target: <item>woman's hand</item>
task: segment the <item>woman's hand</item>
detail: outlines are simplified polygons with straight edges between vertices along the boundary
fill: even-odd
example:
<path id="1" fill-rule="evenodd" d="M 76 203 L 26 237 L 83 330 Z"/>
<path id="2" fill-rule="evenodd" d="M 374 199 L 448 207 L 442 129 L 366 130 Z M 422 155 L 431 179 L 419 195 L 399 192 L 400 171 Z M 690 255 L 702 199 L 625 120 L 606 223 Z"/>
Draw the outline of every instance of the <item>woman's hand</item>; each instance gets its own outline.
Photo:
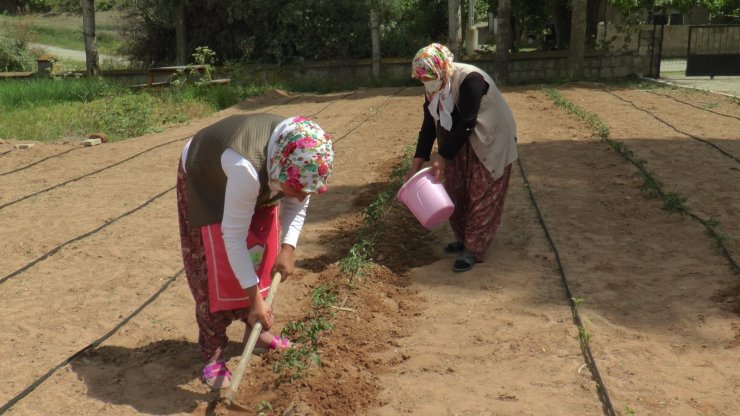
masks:
<path id="1" fill-rule="evenodd" d="M 415 174 L 421 169 L 425 161 L 423 158 L 414 158 L 412 161 L 411 166 L 408 171 L 403 177 L 403 183 L 405 183 Z"/>
<path id="2" fill-rule="evenodd" d="M 281 249 L 272 268 L 271 275 L 273 275 L 278 272 L 281 273 L 282 278 L 281 281 L 285 281 L 289 276 L 293 274 L 294 270 L 294 252 L 295 248 L 289 244 L 282 244 Z"/>
<path id="3" fill-rule="evenodd" d="M 431 173 L 440 181 L 443 176 L 446 164 L 446 160 L 442 156 L 438 154 L 434 154 L 431 158 Z"/>
<path id="4" fill-rule="evenodd" d="M 258 321 L 262 324 L 264 330 L 269 330 L 273 323 L 274 319 L 272 310 L 264 300 L 259 292 L 259 286 L 255 285 L 246 289 L 246 290 L 252 301 L 252 304 L 249 310 L 247 320 L 250 326 L 253 327 Z"/>
<path id="5" fill-rule="evenodd" d="M 267 303 L 263 300 L 261 296 L 256 297 L 257 300 L 250 308 L 248 315 L 248 322 L 251 328 L 259 321 L 262 325 L 264 330 L 269 330 L 273 323 L 274 319 L 272 311 L 270 307 L 268 307 Z"/>

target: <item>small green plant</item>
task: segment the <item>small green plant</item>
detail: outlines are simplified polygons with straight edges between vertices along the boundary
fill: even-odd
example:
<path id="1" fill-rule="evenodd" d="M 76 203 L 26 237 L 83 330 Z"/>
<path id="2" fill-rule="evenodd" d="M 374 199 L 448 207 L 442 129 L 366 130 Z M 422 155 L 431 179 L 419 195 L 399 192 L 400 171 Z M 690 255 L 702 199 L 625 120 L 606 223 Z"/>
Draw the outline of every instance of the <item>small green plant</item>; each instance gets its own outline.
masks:
<path id="1" fill-rule="evenodd" d="M 579 338 L 582 343 L 587 346 L 590 344 L 590 339 L 591 335 L 587 328 L 584 327 L 586 326 L 578 326 L 579 334 Z"/>
<path id="2" fill-rule="evenodd" d="M 677 192 L 670 192 L 664 195 L 664 203 L 663 208 L 670 212 L 677 212 L 683 214 L 687 212 L 685 204 L 688 198 L 680 196 Z"/>
<path id="3" fill-rule="evenodd" d="M 291 381 L 304 377 L 311 368 L 320 365 L 320 358 L 316 350 L 308 345 L 286 349 L 280 359 L 273 364 L 273 371 L 279 375 L 279 382 Z"/>
<path id="4" fill-rule="evenodd" d="M 358 277 L 365 277 L 367 269 L 372 265 L 372 256 L 373 248 L 372 243 L 359 235 L 356 242 L 352 247 L 346 257 L 341 260 L 339 264 L 341 272 L 348 275 L 351 283 Z"/>
<path id="5" fill-rule="evenodd" d="M 332 288 L 326 285 L 322 285 L 312 290 L 311 296 L 311 303 L 313 307 L 320 308 L 326 308 L 336 303 L 337 293 L 332 290 Z"/>
<path id="6" fill-rule="evenodd" d="M 709 102 L 711 103 L 707 103 L 702 107 L 705 109 L 713 109 L 719 107 L 719 103 L 715 102 Z"/>
<path id="7" fill-rule="evenodd" d="M 635 411 L 628 406 L 625 406 L 624 413 L 625 411 L 625 414 L 630 416 L 634 416 L 636 415 Z"/>
<path id="8" fill-rule="evenodd" d="M 273 408 L 272 404 L 268 401 L 262 401 L 256 406 L 257 416 L 266 416 L 268 412 L 273 410 Z"/>

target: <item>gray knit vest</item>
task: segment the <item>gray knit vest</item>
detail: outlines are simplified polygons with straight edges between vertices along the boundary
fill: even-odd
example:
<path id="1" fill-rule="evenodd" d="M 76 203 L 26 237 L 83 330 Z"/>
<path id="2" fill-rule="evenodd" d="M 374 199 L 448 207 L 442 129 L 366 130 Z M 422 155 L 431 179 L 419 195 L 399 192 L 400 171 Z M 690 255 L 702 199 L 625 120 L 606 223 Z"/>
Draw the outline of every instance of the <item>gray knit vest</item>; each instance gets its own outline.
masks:
<path id="1" fill-rule="evenodd" d="M 285 117 L 269 114 L 240 114 L 227 117 L 197 132 L 191 141 L 185 165 L 186 169 L 187 193 L 190 223 L 193 228 L 221 222 L 223 217 L 225 193 L 227 178 L 221 166 L 221 156 L 226 149 L 232 149 L 251 162 L 259 174 L 260 190 L 257 205 L 257 209 L 267 203 L 270 195 L 269 180 L 267 169 L 267 146 L 270 136 L 277 126 Z"/>

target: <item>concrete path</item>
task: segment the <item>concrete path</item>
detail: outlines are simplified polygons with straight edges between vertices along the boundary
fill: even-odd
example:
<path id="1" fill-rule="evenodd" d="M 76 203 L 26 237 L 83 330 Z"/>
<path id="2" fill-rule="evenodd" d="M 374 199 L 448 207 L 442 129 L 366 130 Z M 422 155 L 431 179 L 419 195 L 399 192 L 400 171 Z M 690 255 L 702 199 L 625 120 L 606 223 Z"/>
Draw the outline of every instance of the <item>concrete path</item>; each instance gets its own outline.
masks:
<path id="1" fill-rule="evenodd" d="M 707 76 L 694 76 L 688 77 L 685 75 L 686 67 L 686 59 L 679 60 L 665 60 L 661 61 L 660 81 L 664 81 L 673 84 L 684 87 L 693 88 L 731 95 L 736 97 L 740 97 L 740 76 L 717 76 L 712 79 Z"/>
<path id="2" fill-rule="evenodd" d="M 33 43 L 29 43 L 29 47 L 44 50 L 48 53 L 62 59 L 84 62 L 86 61 L 85 51 L 76 50 L 61 48 L 49 45 Z M 99 54 L 99 64 L 112 64 L 116 66 L 128 66 L 129 61 L 123 57 L 103 54 Z"/>

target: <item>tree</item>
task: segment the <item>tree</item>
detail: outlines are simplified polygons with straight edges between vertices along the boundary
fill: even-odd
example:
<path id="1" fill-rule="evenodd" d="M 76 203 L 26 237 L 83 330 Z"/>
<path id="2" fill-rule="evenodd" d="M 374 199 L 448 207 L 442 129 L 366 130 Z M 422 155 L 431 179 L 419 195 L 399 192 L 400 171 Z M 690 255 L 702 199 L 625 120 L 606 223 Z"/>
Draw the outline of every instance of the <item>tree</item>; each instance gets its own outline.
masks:
<path id="1" fill-rule="evenodd" d="M 584 64 L 586 41 L 586 19 L 587 9 L 586 4 L 587 0 L 572 0 L 573 6 L 571 24 L 571 30 L 568 61 L 569 63 L 569 73 L 571 79 L 579 79 L 583 77 L 584 71 Z"/>
<path id="2" fill-rule="evenodd" d="M 461 50 L 462 39 L 461 18 L 460 0 L 448 0 L 448 26 L 449 32 L 447 45 L 454 56 L 458 56 Z"/>
<path id="3" fill-rule="evenodd" d="M 177 65 L 183 65 L 187 64 L 187 56 L 186 17 L 186 0 L 177 0 L 177 4 L 175 6 L 175 21 L 176 53 L 176 61 Z"/>
<path id="4" fill-rule="evenodd" d="M 499 0 L 498 4 L 497 17 L 496 50 L 497 73 L 496 82 L 501 85 L 505 85 L 508 78 L 508 53 L 510 44 L 511 18 L 511 0 Z"/>
<path id="5" fill-rule="evenodd" d="M 371 33 L 372 55 L 372 74 L 375 79 L 380 78 L 380 61 L 381 57 L 380 36 L 380 13 L 379 9 L 380 7 L 379 0 L 371 0 L 370 9 L 370 25 Z"/>
<path id="6" fill-rule="evenodd" d="M 94 0 L 80 0 L 80 6 L 83 18 L 83 30 L 85 42 L 86 64 L 86 71 L 89 76 L 97 75 L 100 73 L 99 62 L 98 64 L 99 58 L 97 48 L 95 30 L 95 11 Z"/>

